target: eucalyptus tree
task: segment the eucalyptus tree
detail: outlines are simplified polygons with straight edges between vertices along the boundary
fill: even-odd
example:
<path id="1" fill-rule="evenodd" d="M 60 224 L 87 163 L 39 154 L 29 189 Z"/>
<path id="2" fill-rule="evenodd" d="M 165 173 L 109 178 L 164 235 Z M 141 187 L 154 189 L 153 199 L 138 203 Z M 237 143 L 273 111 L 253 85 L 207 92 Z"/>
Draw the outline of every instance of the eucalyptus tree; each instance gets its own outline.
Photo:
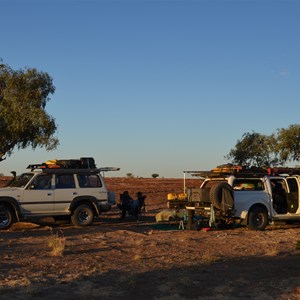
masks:
<path id="1" fill-rule="evenodd" d="M 57 129 L 57 126 L 54 118 L 46 112 L 45 108 L 47 103 L 50 99 L 49 95 L 53 94 L 55 90 L 52 80 L 48 73 L 39 71 L 34 68 L 29 68 L 14 70 L 9 66 L 0 61 L 0 160 L 5 159 L 5 155 L 11 155 L 14 149 L 23 149 L 29 147 L 33 149 L 40 147 L 44 147 L 48 150 L 55 149 L 59 143 L 58 139 L 54 135 Z"/>
<path id="2" fill-rule="evenodd" d="M 292 124 L 287 128 L 283 128 L 277 129 L 276 139 L 277 144 L 276 145 L 276 150 L 279 154 L 281 160 L 286 162 L 287 161 L 299 161 L 300 157 L 300 125 L 298 124 Z"/>
<path id="3" fill-rule="evenodd" d="M 278 164 L 279 162 L 278 154 L 275 152 L 276 139 L 274 135 L 267 136 L 256 132 L 248 132 L 243 134 L 242 138 L 237 141 L 235 148 L 231 149 L 229 153 L 226 158 L 231 160 L 234 164 L 242 165 L 248 167 L 260 167 L 273 166 Z"/>

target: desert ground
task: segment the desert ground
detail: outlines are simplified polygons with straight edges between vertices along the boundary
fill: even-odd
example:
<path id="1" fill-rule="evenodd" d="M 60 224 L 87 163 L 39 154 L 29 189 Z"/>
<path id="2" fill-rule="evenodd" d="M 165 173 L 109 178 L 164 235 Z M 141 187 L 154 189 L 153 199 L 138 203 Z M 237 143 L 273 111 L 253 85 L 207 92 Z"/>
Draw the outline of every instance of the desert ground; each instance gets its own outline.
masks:
<path id="1" fill-rule="evenodd" d="M 133 196 L 140 190 L 146 195 L 146 211 L 137 222 L 130 217 L 120 221 L 120 212 L 116 206 L 109 212 L 102 215 L 90 227 L 78 228 L 68 224 L 57 224 L 50 218 L 35 221 L 31 223 L 16 223 L 8 230 L 0 232 L 0 299 L 171 299 L 300 299 L 300 224 L 280 224 L 269 226 L 262 232 L 250 231 L 238 225 L 231 229 L 221 230 L 214 229 L 209 231 L 180 229 L 177 221 L 169 223 L 155 223 L 155 214 L 166 207 L 167 194 L 171 192 L 183 192 L 183 179 L 145 178 L 106 178 L 107 186 L 118 195 L 126 189 Z M 196 186 L 200 183 L 194 180 L 187 180 L 187 186 Z M 59 242 L 62 242 L 61 252 L 54 252 L 59 249 Z"/>

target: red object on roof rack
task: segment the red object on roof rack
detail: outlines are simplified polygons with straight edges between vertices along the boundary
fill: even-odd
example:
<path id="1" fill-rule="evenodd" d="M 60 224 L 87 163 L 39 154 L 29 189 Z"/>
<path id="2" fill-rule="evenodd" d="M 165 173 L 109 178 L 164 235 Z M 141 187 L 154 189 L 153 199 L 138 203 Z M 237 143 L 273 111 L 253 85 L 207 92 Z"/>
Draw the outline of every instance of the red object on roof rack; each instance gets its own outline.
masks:
<path id="1" fill-rule="evenodd" d="M 276 167 L 272 168 L 270 167 L 266 170 L 268 171 L 268 175 L 278 175 L 282 174 L 295 175 L 300 175 L 300 168 L 281 167 Z"/>
<path id="2" fill-rule="evenodd" d="M 272 167 L 265 168 L 253 167 L 247 168 L 243 166 L 230 164 L 224 164 L 226 165 L 221 165 L 209 171 L 183 171 L 186 173 L 190 173 L 194 176 L 197 176 L 205 178 L 209 178 L 226 177 L 230 175 L 233 175 L 237 177 L 259 177 L 269 175 L 277 176 L 286 174 L 289 175 L 300 175 L 300 168 L 280 167 L 276 167 L 270 168 Z"/>

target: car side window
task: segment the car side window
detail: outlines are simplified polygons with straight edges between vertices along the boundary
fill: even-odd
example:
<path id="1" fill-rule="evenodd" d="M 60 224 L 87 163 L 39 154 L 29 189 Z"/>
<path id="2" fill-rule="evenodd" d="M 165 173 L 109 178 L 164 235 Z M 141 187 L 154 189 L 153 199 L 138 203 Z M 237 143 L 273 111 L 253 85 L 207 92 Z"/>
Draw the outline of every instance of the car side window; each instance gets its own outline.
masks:
<path id="1" fill-rule="evenodd" d="M 98 175 L 94 174 L 78 174 L 77 176 L 80 188 L 97 188 L 102 187 L 102 183 Z"/>
<path id="2" fill-rule="evenodd" d="M 43 174 L 36 176 L 34 180 L 30 186 L 33 189 L 38 190 L 51 189 L 51 183 L 52 175 L 46 174 Z"/>
<path id="3" fill-rule="evenodd" d="M 73 174 L 57 174 L 56 177 L 56 188 L 58 189 L 62 189 L 75 188 L 75 183 Z"/>
<path id="4" fill-rule="evenodd" d="M 259 191 L 264 190 L 264 186 L 263 182 L 259 179 L 236 179 L 233 186 L 234 190 L 241 190 L 246 191 L 244 190 L 251 191 Z"/>

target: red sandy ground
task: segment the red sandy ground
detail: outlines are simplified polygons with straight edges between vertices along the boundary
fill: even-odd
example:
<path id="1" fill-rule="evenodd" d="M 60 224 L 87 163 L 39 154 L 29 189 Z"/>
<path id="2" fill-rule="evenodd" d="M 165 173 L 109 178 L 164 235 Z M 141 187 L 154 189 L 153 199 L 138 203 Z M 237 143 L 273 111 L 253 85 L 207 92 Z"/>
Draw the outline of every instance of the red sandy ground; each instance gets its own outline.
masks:
<path id="1" fill-rule="evenodd" d="M 102 215 L 93 225 L 87 228 L 76 228 L 71 225 L 56 225 L 51 218 L 42 220 L 38 223 L 18 223 L 8 230 L 0 232 L 0 299 L 176 299 L 300 299 L 300 251 L 297 243 L 300 239 L 300 224 L 270 226 L 263 232 L 249 231 L 242 227 L 226 230 L 199 231 L 179 230 L 178 223 L 164 224 L 155 224 L 154 214 L 166 208 L 167 193 L 183 191 L 183 183 L 182 179 L 118 178 L 106 178 L 107 186 L 118 195 L 126 189 L 132 195 L 139 191 L 147 195 L 147 211 L 138 223 L 129 217 L 121 222 L 119 210 L 115 208 L 110 212 Z M 63 237 L 66 242 L 64 253 L 60 256 L 53 256 L 48 242 L 55 236 Z M 188 186 L 198 186 L 197 180 L 188 180 Z"/>

